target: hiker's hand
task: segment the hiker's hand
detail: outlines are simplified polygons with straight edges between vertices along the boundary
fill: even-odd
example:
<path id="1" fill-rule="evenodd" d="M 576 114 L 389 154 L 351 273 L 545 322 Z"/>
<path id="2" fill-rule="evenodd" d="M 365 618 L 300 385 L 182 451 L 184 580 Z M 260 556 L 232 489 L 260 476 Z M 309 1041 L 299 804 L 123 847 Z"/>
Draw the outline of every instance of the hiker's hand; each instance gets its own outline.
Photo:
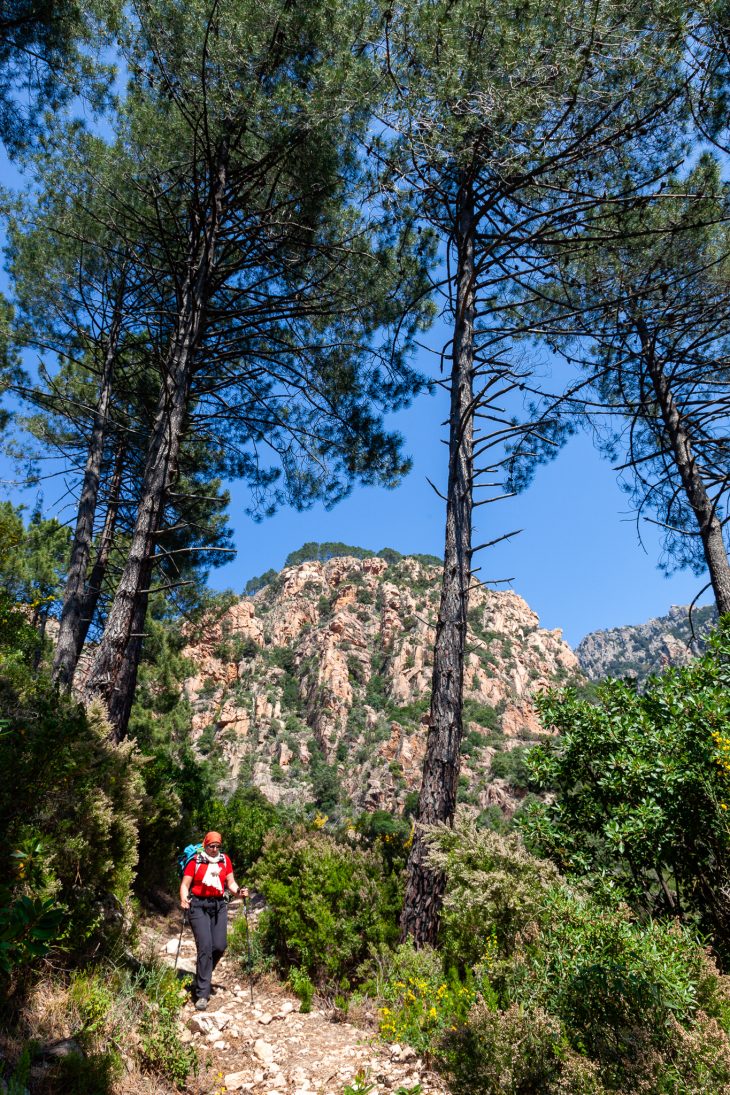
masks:
<path id="1" fill-rule="evenodd" d="M 188 896 L 180 896 L 180 905 L 183 910 L 188 910 L 190 907 L 190 900 Z"/>
<path id="2" fill-rule="evenodd" d="M 249 890 L 245 887 L 239 887 L 238 892 L 237 890 L 237 895 L 245 899 L 249 899 Z"/>

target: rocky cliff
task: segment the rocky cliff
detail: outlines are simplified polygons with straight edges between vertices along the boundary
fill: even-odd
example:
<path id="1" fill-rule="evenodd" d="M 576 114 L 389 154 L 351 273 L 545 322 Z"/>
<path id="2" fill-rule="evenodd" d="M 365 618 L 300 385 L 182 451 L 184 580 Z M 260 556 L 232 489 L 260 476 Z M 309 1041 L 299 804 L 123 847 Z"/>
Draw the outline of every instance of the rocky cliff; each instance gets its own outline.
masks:
<path id="1" fill-rule="evenodd" d="M 323 772 L 355 809 L 401 809 L 408 794 L 419 788 L 428 724 L 432 654 L 440 586 L 440 568 L 409 557 L 398 559 L 340 557 L 288 567 L 264 588 L 215 615 L 188 636 L 184 653 L 196 670 L 183 684 L 192 712 L 193 739 L 200 754 L 218 757 L 228 789 L 242 779 L 252 780 L 272 801 L 309 802 Z M 523 746 L 541 733 L 531 699 L 537 690 L 572 679 L 579 673 L 577 659 L 558 631 L 541 630 L 536 615 L 516 593 L 478 588 L 472 591 L 465 675 L 465 737 L 460 796 L 480 810 L 514 810 L 520 791 L 519 765 Z"/>
<path id="2" fill-rule="evenodd" d="M 667 615 L 650 620 L 643 624 L 597 631 L 589 634 L 577 645 L 576 652 L 581 668 L 589 679 L 599 680 L 607 676 L 635 678 L 641 684 L 650 674 L 659 672 L 668 666 L 684 665 L 701 652 L 704 638 L 714 625 L 717 617 L 714 606 L 706 606 L 693 610 L 691 622 L 688 606 L 673 606 Z"/>

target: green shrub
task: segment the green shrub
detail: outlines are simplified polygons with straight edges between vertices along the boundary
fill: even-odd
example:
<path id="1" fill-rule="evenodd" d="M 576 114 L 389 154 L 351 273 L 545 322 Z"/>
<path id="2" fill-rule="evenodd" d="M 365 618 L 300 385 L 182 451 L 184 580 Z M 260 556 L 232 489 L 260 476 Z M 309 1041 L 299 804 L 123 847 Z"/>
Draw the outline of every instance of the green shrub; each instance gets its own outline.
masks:
<path id="1" fill-rule="evenodd" d="M 723 977 L 688 928 L 676 922 L 637 921 L 627 905 L 616 901 L 611 891 L 593 894 L 561 879 L 553 865 L 529 855 L 515 834 L 504 836 L 477 829 L 473 823 L 458 819 L 454 829 L 434 826 L 429 835 L 431 865 L 448 874 L 442 925 L 443 952 L 449 960 L 471 970 L 485 1000 L 447 1040 L 444 1049 L 456 1092 L 467 1092 L 469 1075 L 475 1075 L 473 1092 L 520 1091 L 610 1091 L 648 1095 L 688 1095 L 693 1090 L 722 1091 L 730 1061 L 730 979 Z M 542 1023 L 544 1039 L 532 1048 L 530 1040 Z M 513 1059 L 513 1064 L 500 1074 L 499 1061 Z"/>
<path id="2" fill-rule="evenodd" d="M 491 764 L 491 776 L 504 779 L 515 788 L 525 790 L 531 785 L 531 770 L 527 762 L 527 757 L 530 748 L 520 747 L 515 748 L 498 752 L 493 756 Z"/>
<path id="3" fill-rule="evenodd" d="M 289 969 L 288 982 L 295 994 L 301 1002 L 301 1013 L 310 1013 L 315 987 L 307 973 L 295 967 Z"/>
<path id="4" fill-rule="evenodd" d="M 571 1044 L 612 1068 L 631 1056 L 633 1046 L 646 1037 L 659 1049 L 668 1045 L 674 1021 L 689 1025 L 697 1013 L 708 973 L 708 959 L 686 930 L 675 924 L 649 923 L 645 925 L 634 923 L 626 906 L 602 907 L 594 899 L 577 894 L 566 888 L 558 888 L 547 894 L 540 914 L 540 933 L 527 942 L 506 976 L 507 995 L 544 1008 L 563 1019 Z M 716 992 L 709 993 L 712 1006 L 717 1006 Z"/>
<path id="5" fill-rule="evenodd" d="M 20 872 L 11 884 L 12 898 L 50 899 L 65 910 L 63 947 L 76 955 L 119 932 L 137 858 L 137 824 L 142 796 L 141 759 L 132 743 L 114 745 L 102 713 L 96 708 L 88 709 L 56 690 L 44 668 L 35 669 L 27 621 L 0 596 L 0 706 L 8 728 L 0 737 L 0 768 L 13 776 L 0 783 L 0 815 L 3 819 L 5 844 L 12 850 L 44 847 L 41 873 Z"/>
<path id="6" fill-rule="evenodd" d="M 519 825 L 533 850 L 551 857 L 562 869 L 580 876 L 611 877 L 621 893 L 641 915 L 678 915 L 695 920 L 704 932 L 712 935 L 716 949 L 730 961 L 728 926 L 730 922 L 730 827 L 727 819 L 730 806 L 730 620 L 725 620 L 710 642 L 708 652 L 694 663 L 649 679 L 643 695 L 626 682 L 608 681 L 601 685 L 594 703 L 579 699 L 573 689 L 546 694 L 537 700 L 544 726 L 556 729 L 562 736 L 551 745 L 532 749 L 529 760 L 536 780 L 556 792 L 553 798 L 526 811 Z"/>
<path id="7" fill-rule="evenodd" d="M 538 919 L 547 891 L 560 880 L 556 868 L 548 862 L 538 860 L 527 852 L 516 834 L 506 835 L 478 828 L 475 823 L 458 814 L 453 828 L 444 825 L 435 827 L 429 832 L 430 862 L 447 875 L 448 881 L 441 922 L 440 942 L 447 964 L 473 967 L 482 961 L 495 937 L 500 956 L 511 956 L 517 948 L 521 935 Z"/>
<path id="8" fill-rule="evenodd" d="M 256 870 L 255 883 L 266 898 L 267 906 L 261 916 L 259 929 L 265 950 L 272 954 L 285 972 L 296 966 L 321 987 L 338 983 L 344 977 L 352 977 L 371 946 L 396 940 L 401 894 L 393 877 L 386 875 L 382 861 L 375 852 L 348 847 L 322 832 L 311 832 L 298 825 L 290 833 L 273 833 L 268 836 Z"/>
<path id="9" fill-rule="evenodd" d="M 69 1022 L 74 1036 L 84 1048 L 85 1057 L 74 1066 L 78 1086 L 54 1086 L 53 1090 L 75 1092 L 107 1092 L 107 1087 L 94 1086 L 94 1078 L 113 1073 L 120 1062 L 117 1054 L 109 1051 L 109 1046 L 125 1048 L 145 1071 L 153 1073 L 182 1088 L 189 1076 L 197 1070 L 197 1054 L 192 1047 L 182 1042 L 179 1031 L 178 1014 L 187 996 L 173 970 L 155 963 L 144 966 L 135 974 L 108 961 L 73 974 L 69 988 Z M 82 1071 L 83 1062 L 90 1072 Z"/>
<path id="10" fill-rule="evenodd" d="M 208 830 L 213 829 L 222 833 L 225 849 L 231 858 L 238 881 L 244 884 L 245 877 L 260 856 L 266 835 L 282 825 L 282 815 L 255 786 L 238 788 L 227 802 L 215 798 L 198 811 L 197 821 L 200 837 Z"/>
<path id="11" fill-rule="evenodd" d="M 445 1035 L 440 1051 L 453 1095 L 526 1095 L 531 1092 L 549 1092 L 560 1071 L 560 1062 L 564 1046 L 561 1024 L 556 1018 L 541 1010 L 526 1010 L 516 1004 L 501 1013 L 481 1001 L 472 1011 L 466 1024 Z M 576 1095 L 587 1095 L 601 1091 L 600 1087 L 576 1089 Z"/>
<path id="12" fill-rule="evenodd" d="M 380 1033 L 387 1041 L 408 1043 L 422 1053 L 432 1053 L 445 1032 L 464 1022 L 477 993 L 472 978 L 463 983 L 453 974 L 445 975 L 440 957 L 432 948 L 426 947 L 416 950 L 411 943 L 406 943 L 395 951 L 390 962 L 389 974 L 381 993 L 384 1002 L 379 1011 Z"/>

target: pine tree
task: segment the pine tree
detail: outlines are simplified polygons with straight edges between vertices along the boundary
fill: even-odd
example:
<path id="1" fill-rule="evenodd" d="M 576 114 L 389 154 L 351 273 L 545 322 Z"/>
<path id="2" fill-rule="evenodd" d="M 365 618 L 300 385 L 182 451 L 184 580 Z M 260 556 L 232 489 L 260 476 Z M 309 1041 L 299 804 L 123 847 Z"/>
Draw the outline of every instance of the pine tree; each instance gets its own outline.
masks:
<path id="1" fill-rule="evenodd" d="M 329 505 L 348 492 L 354 479 L 394 485 L 407 468 L 398 437 L 382 428 L 381 407 L 398 407 L 419 388 L 419 379 L 404 363 L 409 344 L 426 314 L 422 256 L 429 247 L 355 201 L 363 171 L 355 142 L 368 120 L 361 103 L 368 79 L 367 59 L 352 48 L 359 17 L 355 9 L 324 4 L 284 12 L 242 2 L 187 4 L 185 14 L 161 1 L 140 7 L 140 23 L 130 35 L 129 64 L 134 76 L 118 146 L 120 178 L 134 178 L 135 193 L 109 191 L 109 217 L 122 237 L 145 240 L 144 254 L 134 258 L 149 276 L 149 328 L 155 332 L 159 388 L 129 550 L 85 689 L 112 709 L 134 675 L 120 676 L 132 641 L 140 635 L 157 555 L 154 543 L 167 526 L 179 476 L 181 444 L 187 430 L 204 443 L 224 447 L 231 470 L 253 482 L 255 505 L 265 512 L 285 501 L 304 507 L 320 497 Z M 264 465 L 261 453 L 269 449 L 274 466 Z"/>
<path id="2" fill-rule="evenodd" d="M 440 233 L 447 259 L 442 285 L 452 335 L 441 360 L 450 359 L 449 457 L 443 587 L 435 647 L 431 717 L 415 840 L 411 851 L 402 929 L 419 943 L 434 942 L 445 879 L 426 867 L 421 825 L 453 819 L 458 782 L 464 646 L 474 547 L 472 543 L 473 490 L 482 485 L 498 496 L 506 477 L 505 446 L 545 434 L 534 422 L 515 422 L 509 408 L 521 386 L 532 386 L 529 366 L 521 367 L 513 355 L 515 340 L 531 335 L 521 285 L 539 255 L 538 243 L 549 239 L 565 221 L 580 221 L 602 192 L 605 172 L 619 148 L 638 140 L 646 127 L 654 126 L 656 141 L 645 145 L 643 160 L 647 178 L 661 168 L 663 152 L 672 146 L 676 124 L 674 107 L 682 87 L 679 23 L 671 6 L 636 3 L 488 5 L 479 0 L 455 5 L 437 0 L 424 4 L 413 1 L 383 11 L 384 39 L 379 48 L 391 90 L 381 151 L 391 201 L 402 200 Z"/>

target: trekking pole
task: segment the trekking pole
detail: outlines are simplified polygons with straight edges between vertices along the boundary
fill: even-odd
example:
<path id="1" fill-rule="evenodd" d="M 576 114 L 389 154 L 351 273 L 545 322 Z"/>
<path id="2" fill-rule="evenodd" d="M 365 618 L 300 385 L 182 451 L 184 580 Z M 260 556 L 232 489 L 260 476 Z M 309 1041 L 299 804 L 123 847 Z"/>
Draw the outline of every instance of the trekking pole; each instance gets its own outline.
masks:
<path id="1" fill-rule="evenodd" d="M 247 954 L 247 958 L 249 973 L 251 1004 L 254 1005 L 253 986 L 253 976 L 252 959 L 250 939 L 250 929 L 249 916 L 248 899 L 244 897 L 244 905 L 246 924 Z"/>
<path id="2" fill-rule="evenodd" d="M 182 938 L 184 930 L 187 920 L 187 910 L 183 910 L 183 917 L 178 943 L 176 956 L 174 966 L 174 970 L 176 972 L 180 953 Z"/>

